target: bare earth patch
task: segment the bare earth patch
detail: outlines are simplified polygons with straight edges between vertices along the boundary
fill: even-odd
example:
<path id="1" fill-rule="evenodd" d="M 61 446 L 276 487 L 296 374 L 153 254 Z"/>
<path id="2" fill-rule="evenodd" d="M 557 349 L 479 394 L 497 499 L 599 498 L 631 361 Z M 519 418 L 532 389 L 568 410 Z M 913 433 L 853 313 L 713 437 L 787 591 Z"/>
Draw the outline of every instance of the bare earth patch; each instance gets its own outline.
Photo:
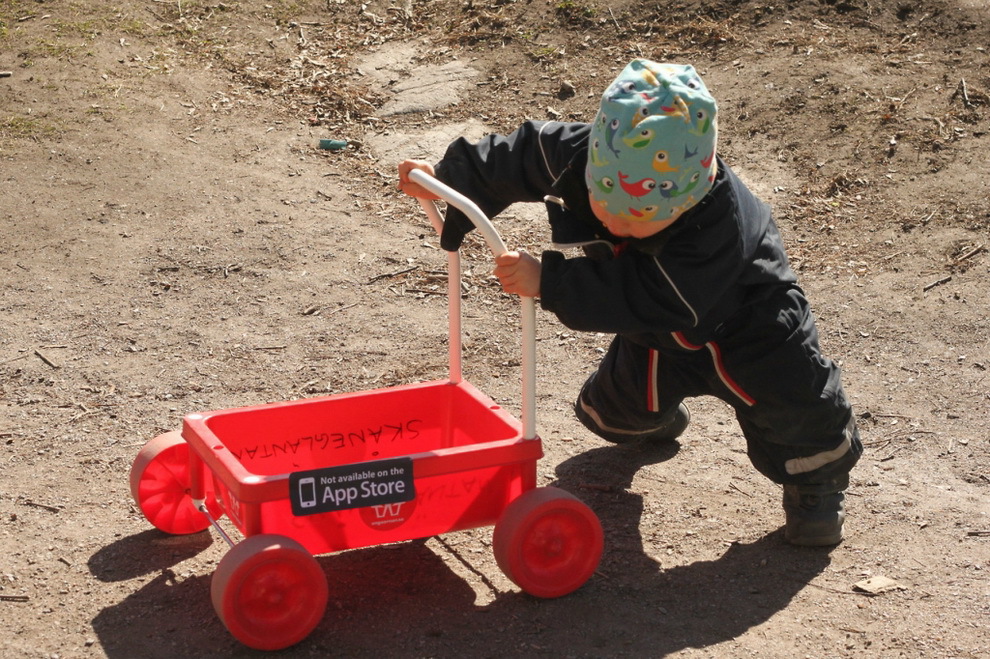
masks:
<path id="1" fill-rule="evenodd" d="M 841 361 L 868 451 L 852 475 L 846 541 L 831 551 L 793 548 L 783 543 L 779 488 L 754 473 L 729 408 L 714 400 L 695 401 L 692 426 L 673 448 L 613 447 L 589 435 L 572 416 L 570 404 L 609 337 L 575 333 L 538 314 L 538 427 L 545 446 L 537 480 L 572 492 L 595 510 L 605 530 L 605 554 L 598 572 L 577 593 L 544 601 L 521 593 L 494 564 L 489 527 L 318 557 L 331 591 L 326 615 L 313 633 L 283 656 L 402 657 L 741 657 L 980 657 L 990 655 L 990 404 L 988 319 L 990 8 L 975 0 L 816 0 L 769 5 L 753 1 L 347 0 L 255 3 L 15 0 L 1 5 L 0 149 L 0 653 L 5 657 L 258 657 L 229 634 L 210 605 L 210 578 L 228 547 L 213 531 L 173 537 L 151 528 L 131 499 L 127 473 L 140 447 L 193 412 L 380 388 L 443 377 L 447 369 L 444 255 L 417 204 L 395 191 L 395 163 L 406 155 L 435 158 L 455 135 L 511 130 L 525 118 L 590 120 L 606 82 L 635 55 L 694 63 L 720 102 L 722 155 L 774 208 L 795 266 L 815 308 L 826 352 Z M 465 370 L 468 380 L 518 415 L 518 306 L 490 278 L 491 258 L 474 235 L 464 246 Z M 549 236 L 538 209 L 512 208 L 496 221 L 508 244 L 540 252 Z M 319 149 L 321 138 L 347 141 L 343 149 Z"/>

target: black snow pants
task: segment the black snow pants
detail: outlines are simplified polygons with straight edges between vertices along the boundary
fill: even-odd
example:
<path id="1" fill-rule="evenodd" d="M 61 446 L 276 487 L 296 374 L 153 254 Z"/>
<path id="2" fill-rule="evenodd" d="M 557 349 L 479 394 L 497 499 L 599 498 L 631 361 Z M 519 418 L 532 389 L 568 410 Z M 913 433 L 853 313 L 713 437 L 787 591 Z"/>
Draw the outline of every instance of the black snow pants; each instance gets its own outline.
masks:
<path id="1" fill-rule="evenodd" d="M 757 470 L 776 483 L 801 485 L 812 490 L 819 485 L 823 490 L 846 489 L 849 473 L 863 451 L 851 408 L 842 387 L 839 367 L 821 353 L 814 317 L 800 288 L 783 288 L 768 299 L 741 312 L 713 340 L 701 345 L 691 344 L 682 334 L 674 333 L 677 349 L 655 349 L 618 334 L 595 372 L 590 376 L 580 394 L 586 405 L 591 405 L 604 425 L 622 431 L 647 431 L 659 425 L 684 399 L 711 394 L 732 406 L 746 441 L 749 459 Z"/>

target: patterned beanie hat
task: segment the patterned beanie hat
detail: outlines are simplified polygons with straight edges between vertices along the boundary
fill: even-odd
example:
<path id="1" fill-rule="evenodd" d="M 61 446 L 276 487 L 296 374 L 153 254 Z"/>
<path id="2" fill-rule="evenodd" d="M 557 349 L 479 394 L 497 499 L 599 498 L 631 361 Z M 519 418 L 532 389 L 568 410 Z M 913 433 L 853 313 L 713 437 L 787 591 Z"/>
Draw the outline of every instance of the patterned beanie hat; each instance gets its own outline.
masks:
<path id="1" fill-rule="evenodd" d="M 598 114 L 591 128 L 586 180 L 593 200 L 604 207 L 610 213 L 631 221 L 661 221 L 675 218 L 699 202 L 712 187 L 717 171 L 715 155 L 717 132 L 716 102 L 692 66 L 657 63 L 646 59 L 637 59 L 628 64 L 603 94 Z"/>

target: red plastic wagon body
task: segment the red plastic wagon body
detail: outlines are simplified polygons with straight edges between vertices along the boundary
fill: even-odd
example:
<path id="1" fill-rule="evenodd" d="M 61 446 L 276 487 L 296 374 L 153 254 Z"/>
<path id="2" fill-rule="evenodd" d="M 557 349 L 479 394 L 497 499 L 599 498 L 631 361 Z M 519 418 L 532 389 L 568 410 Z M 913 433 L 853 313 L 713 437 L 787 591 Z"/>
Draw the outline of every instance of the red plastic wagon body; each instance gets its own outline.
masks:
<path id="1" fill-rule="evenodd" d="M 297 540 L 311 553 L 318 554 L 423 537 L 494 524 L 509 502 L 535 486 L 536 461 L 543 455 L 540 439 L 523 439 L 521 424 L 467 381 L 453 384 L 445 380 L 327 397 L 186 416 L 182 436 L 192 449 L 192 498 L 204 500 L 211 489 L 222 510 L 244 535 L 281 534 Z M 331 475 L 315 478 L 305 502 L 346 506 L 329 512 L 297 516 L 290 505 L 290 473 L 345 466 L 351 467 L 352 478 Z M 350 508 L 376 489 L 387 490 L 405 482 L 391 477 L 392 468 L 385 460 L 405 457 L 411 462 L 415 499 Z"/>
<path id="2" fill-rule="evenodd" d="M 313 555 L 433 536 L 458 530 L 494 525 L 493 552 L 502 571 L 523 590 L 537 597 L 559 597 L 580 588 L 596 570 L 603 548 L 602 528 L 595 514 L 575 497 L 554 487 L 536 487 L 536 462 L 544 453 L 535 429 L 535 307 L 532 298 L 523 298 L 522 423 L 460 376 L 460 267 L 457 253 L 449 253 L 448 290 L 450 309 L 450 378 L 354 393 L 191 414 L 184 418 L 182 429 L 153 438 L 139 451 L 130 473 L 131 491 L 143 514 L 156 528 L 169 533 L 195 533 L 212 526 L 231 546 L 211 579 L 211 595 L 215 610 L 230 632 L 242 642 L 257 649 L 278 650 L 300 642 L 321 622 L 328 598 L 328 586 L 323 570 Z M 496 255 L 507 250 L 488 220 L 472 202 L 421 172 L 412 172 L 418 182 L 462 210 L 473 220 Z M 246 539 L 236 544 L 217 521 L 225 515 Z M 443 222 L 432 202 L 421 202 L 438 232 Z"/>

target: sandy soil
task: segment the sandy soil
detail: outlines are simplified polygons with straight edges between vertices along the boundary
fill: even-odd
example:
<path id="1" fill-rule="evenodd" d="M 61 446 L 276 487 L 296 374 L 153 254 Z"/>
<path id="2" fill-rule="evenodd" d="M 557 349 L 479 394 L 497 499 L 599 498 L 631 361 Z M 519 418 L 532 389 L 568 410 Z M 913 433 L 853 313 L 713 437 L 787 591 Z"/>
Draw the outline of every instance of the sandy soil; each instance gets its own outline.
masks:
<path id="1" fill-rule="evenodd" d="M 447 369 L 444 257 L 417 204 L 395 192 L 395 163 L 409 154 L 433 159 L 453 134 L 512 130 L 523 118 L 591 119 L 602 88 L 625 61 L 637 55 L 695 63 L 721 103 L 722 154 L 772 206 L 815 310 L 827 353 L 841 361 L 868 451 L 852 476 L 846 541 L 832 550 L 791 548 L 782 541 L 780 489 L 754 473 L 729 410 L 716 400 L 695 401 L 693 425 L 672 448 L 612 447 L 590 435 L 572 418 L 570 403 L 609 337 L 572 333 L 547 314 L 538 314 L 538 429 L 545 445 L 537 480 L 572 492 L 592 508 L 605 528 L 605 552 L 599 570 L 578 592 L 547 601 L 521 593 L 494 563 L 490 527 L 318 557 L 330 590 L 328 611 L 312 634 L 281 656 L 402 657 L 793 657 L 980 657 L 990 655 L 990 402 L 988 324 L 990 9 L 979 0 L 752 2 L 591 0 L 203 2 L 7 1 L 0 3 L 0 579 L 0 653 L 5 657 L 258 657 L 227 632 L 211 605 L 210 579 L 229 547 L 215 531 L 171 536 L 151 527 L 131 498 L 128 470 L 146 440 L 179 428 L 186 413 L 389 387 L 443 377 Z M 498 291 L 484 244 L 472 236 L 465 245 L 465 371 L 480 391 L 519 414 L 517 302 Z M 508 244 L 539 252 L 548 238 L 538 213 L 521 207 L 496 220 Z M 894 582 L 881 593 L 857 585 L 874 576 Z M 348 140 L 341 150 L 319 149 L 320 139 Z"/>

